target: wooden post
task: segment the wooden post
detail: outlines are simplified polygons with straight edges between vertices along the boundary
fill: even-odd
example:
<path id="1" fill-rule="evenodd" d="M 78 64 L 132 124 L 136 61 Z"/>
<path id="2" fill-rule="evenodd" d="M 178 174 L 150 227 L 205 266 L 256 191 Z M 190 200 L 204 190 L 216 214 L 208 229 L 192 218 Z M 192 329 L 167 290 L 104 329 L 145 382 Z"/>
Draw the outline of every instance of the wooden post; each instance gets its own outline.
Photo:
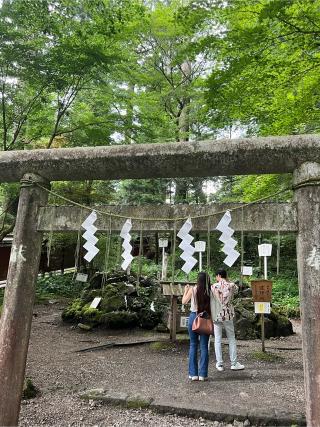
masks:
<path id="1" fill-rule="evenodd" d="M 172 342 L 176 341 L 177 323 L 177 316 L 178 306 L 177 301 L 178 303 L 178 297 L 174 295 L 171 298 L 171 321 L 170 338 Z"/>
<path id="2" fill-rule="evenodd" d="M 261 261 L 261 258 L 259 255 L 259 266 L 258 264 L 259 271 L 260 276 L 261 274 L 262 265 Z M 262 237 L 261 232 L 258 237 L 259 239 L 258 241 L 258 245 L 260 245 L 262 240 Z"/>
<path id="3" fill-rule="evenodd" d="M 37 232 L 38 211 L 40 206 L 46 203 L 48 195 L 46 191 L 31 183 L 35 181 L 47 185 L 38 175 L 26 174 L 21 182 L 20 196 L 7 278 L 7 283 L 0 326 L 0 426 L 16 426 L 18 422 L 25 372 L 27 354 L 31 327 L 36 284 L 41 252 L 42 233 Z"/>
<path id="4" fill-rule="evenodd" d="M 161 280 L 167 280 L 167 276 L 168 262 L 168 254 L 169 253 L 165 252 L 165 248 L 162 248 L 162 265 Z"/>
<path id="5" fill-rule="evenodd" d="M 304 370 L 304 377 L 306 400 L 306 417 L 308 426 L 320 426 L 320 352 L 320 163 L 307 162 L 301 165 L 294 173 L 294 178 L 295 198 L 297 205 L 298 226 L 297 247 L 297 253 L 300 299 L 302 326 L 302 339 Z"/>
<path id="6" fill-rule="evenodd" d="M 280 271 L 280 248 L 281 240 L 280 231 L 278 231 L 277 236 L 277 251 L 276 270 L 276 274 L 279 275 Z"/>
<path id="7" fill-rule="evenodd" d="M 172 342 L 176 341 L 177 319 L 177 296 L 173 295 L 171 297 L 171 312 L 170 333 L 170 338 Z M 176 222 L 174 222 L 173 238 L 172 253 L 172 285 L 174 285 L 175 281 L 175 271 L 176 239 Z"/>
<path id="8" fill-rule="evenodd" d="M 265 330 L 264 319 L 264 315 L 262 312 L 261 317 L 261 336 L 262 348 L 262 352 L 265 352 Z"/>

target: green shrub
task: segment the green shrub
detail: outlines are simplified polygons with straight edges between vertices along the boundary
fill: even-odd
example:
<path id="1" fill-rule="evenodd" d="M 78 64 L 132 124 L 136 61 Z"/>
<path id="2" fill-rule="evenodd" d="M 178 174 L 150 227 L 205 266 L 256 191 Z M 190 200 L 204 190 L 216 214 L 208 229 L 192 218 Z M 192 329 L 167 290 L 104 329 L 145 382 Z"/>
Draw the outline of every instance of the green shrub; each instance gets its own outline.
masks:
<path id="1" fill-rule="evenodd" d="M 59 296 L 69 298 L 78 297 L 85 284 L 81 282 L 73 281 L 73 273 L 68 273 L 63 275 L 53 275 L 48 277 L 38 278 L 36 288 L 36 295 L 38 299 L 45 297 Z"/>
<path id="2" fill-rule="evenodd" d="M 297 278 L 288 276 L 279 276 L 273 279 L 272 300 L 273 305 L 279 308 L 285 314 L 289 317 L 300 317 L 300 307 L 299 290 Z"/>

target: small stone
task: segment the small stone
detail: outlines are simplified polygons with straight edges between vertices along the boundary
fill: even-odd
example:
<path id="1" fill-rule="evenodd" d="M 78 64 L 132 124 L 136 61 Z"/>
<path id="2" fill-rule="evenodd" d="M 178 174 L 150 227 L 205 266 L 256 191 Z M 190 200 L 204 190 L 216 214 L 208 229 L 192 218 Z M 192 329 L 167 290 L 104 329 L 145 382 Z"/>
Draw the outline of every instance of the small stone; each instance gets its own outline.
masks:
<path id="1" fill-rule="evenodd" d="M 247 427 L 251 425 L 250 421 L 248 420 L 250 419 L 246 419 L 243 424 L 244 427 Z"/>
<path id="2" fill-rule="evenodd" d="M 234 426 L 235 427 L 243 427 L 243 422 L 239 421 L 235 419 L 233 424 Z"/>
<path id="3" fill-rule="evenodd" d="M 249 394 L 245 392 L 240 392 L 239 395 L 240 398 L 243 399 L 247 399 L 249 396 Z"/>
<path id="4" fill-rule="evenodd" d="M 90 325 L 85 324 L 81 323 L 77 323 L 79 324 L 77 326 L 81 329 L 87 331 L 88 331 L 92 330 L 92 326 Z"/>

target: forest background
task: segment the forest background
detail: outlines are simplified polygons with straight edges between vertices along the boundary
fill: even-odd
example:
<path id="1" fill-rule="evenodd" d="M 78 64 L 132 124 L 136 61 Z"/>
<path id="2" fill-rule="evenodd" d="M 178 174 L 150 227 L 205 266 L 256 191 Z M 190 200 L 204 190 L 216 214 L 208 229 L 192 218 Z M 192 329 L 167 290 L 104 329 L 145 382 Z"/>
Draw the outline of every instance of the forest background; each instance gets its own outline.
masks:
<path id="1" fill-rule="evenodd" d="M 212 143 L 221 138 L 317 133 L 319 128 L 320 0 L 59 0 L 2 0 L 0 8 L 0 151 L 81 146 L 181 142 L 210 139 Z M 89 181 L 72 183 L 55 182 L 52 189 L 70 199 L 85 204 L 205 203 L 228 201 L 252 201 L 290 187 L 291 175 L 260 175 L 195 179 L 128 180 L 120 182 Z M 281 236 L 280 286 L 282 298 L 287 298 L 290 304 L 298 305 L 295 237 L 291 235 Z M 0 218 L 0 241 L 13 231 L 18 199 L 18 185 L 1 184 L 0 189 L 0 207 L 4 213 Z M 277 235 L 247 235 L 244 244 L 244 260 L 258 267 L 257 246 L 259 241 L 277 242 Z M 54 250 L 75 242 L 76 235 L 53 235 L 51 242 Z M 221 263 L 219 242 L 212 238 L 212 270 Z M 270 200 L 290 201 L 293 195 L 288 191 Z M 157 270 L 156 264 L 144 259 L 145 272 Z M 149 236 L 149 246 L 157 246 L 157 236 Z M 275 273 L 275 260 L 270 262 L 270 275 Z M 59 199 L 51 198 L 50 203 L 60 204 Z M 102 255 L 96 262 L 101 265 Z"/>

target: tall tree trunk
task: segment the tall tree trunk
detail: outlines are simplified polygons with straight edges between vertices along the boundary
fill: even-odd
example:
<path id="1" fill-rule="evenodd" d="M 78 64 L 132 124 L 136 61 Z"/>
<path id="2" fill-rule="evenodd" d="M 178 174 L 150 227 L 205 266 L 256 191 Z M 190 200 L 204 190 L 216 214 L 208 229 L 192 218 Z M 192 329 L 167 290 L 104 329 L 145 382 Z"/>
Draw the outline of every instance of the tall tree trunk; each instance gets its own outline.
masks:
<path id="1" fill-rule="evenodd" d="M 131 83 L 128 86 L 128 91 L 129 99 L 126 108 L 126 126 L 127 128 L 125 132 L 125 144 L 130 144 L 132 143 L 133 131 L 133 127 L 134 115 L 133 106 L 131 101 L 132 97 L 133 96 L 130 95 L 134 93 L 135 85 Z"/>

